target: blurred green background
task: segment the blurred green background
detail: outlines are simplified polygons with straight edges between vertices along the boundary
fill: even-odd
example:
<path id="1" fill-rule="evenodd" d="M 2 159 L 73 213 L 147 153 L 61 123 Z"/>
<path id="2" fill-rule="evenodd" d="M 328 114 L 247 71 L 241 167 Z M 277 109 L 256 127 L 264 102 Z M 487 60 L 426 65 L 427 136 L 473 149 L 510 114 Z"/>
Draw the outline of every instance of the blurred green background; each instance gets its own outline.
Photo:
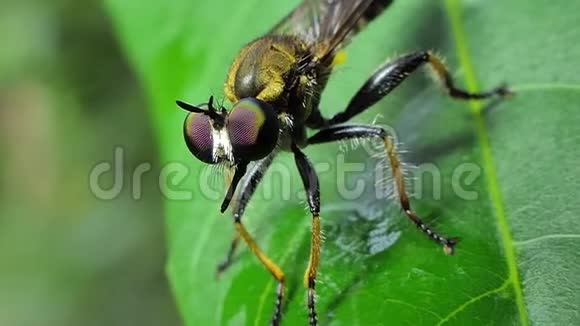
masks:
<path id="1" fill-rule="evenodd" d="M 6 1 L 0 0 L 0 172 L 0 325 L 13 326 L 54 325 L 177 325 L 181 324 L 168 288 L 164 268 L 165 255 L 163 222 L 160 198 L 153 172 L 145 175 L 142 199 L 132 200 L 130 187 L 125 187 L 118 198 L 108 201 L 96 199 L 88 189 L 89 170 L 100 161 L 113 161 L 113 149 L 118 145 L 126 149 L 124 171 L 132 170 L 138 162 L 150 162 L 155 170 L 157 149 L 153 141 L 142 93 L 120 51 L 109 21 L 99 1 L 43 0 Z M 112 177 L 110 173 L 101 180 L 103 189 L 111 185 Z M 124 180 L 124 185 L 128 186 L 131 180 Z"/>

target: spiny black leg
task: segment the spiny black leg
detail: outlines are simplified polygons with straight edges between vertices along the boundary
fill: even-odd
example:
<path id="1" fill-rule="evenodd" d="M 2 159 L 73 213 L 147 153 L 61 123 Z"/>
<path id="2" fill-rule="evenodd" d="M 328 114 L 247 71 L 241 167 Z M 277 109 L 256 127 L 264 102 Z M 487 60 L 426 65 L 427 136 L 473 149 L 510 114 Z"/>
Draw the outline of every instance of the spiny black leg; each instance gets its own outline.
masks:
<path id="1" fill-rule="evenodd" d="M 216 278 L 218 278 L 232 265 L 233 261 L 233 257 L 237 248 L 239 244 L 239 238 L 240 240 L 239 234 L 236 233 L 230 244 L 230 246 L 227 254 L 225 259 L 217 266 L 216 271 Z"/>
<path id="2" fill-rule="evenodd" d="M 276 154 L 272 154 L 265 158 L 248 167 L 246 175 L 240 181 L 238 194 L 234 202 L 234 216 L 242 216 L 248 203 L 255 191 L 264 174 L 271 164 Z M 219 277 L 225 270 L 231 266 L 233 260 L 232 259 L 239 242 L 239 234 L 236 234 L 230 245 L 227 255 L 224 261 L 217 266 L 217 276 Z"/>
<path id="3" fill-rule="evenodd" d="M 423 232 L 433 240 L 443 245 L 444 252 L 449 255 L 453 253 L 457 239 L 442 236 L 427 226 L 416 213 L 412 210 L 409 198 L 405 188 L 404 176 L 402 171 L 401 162 L 397 153 L 393 138 L 386 130 L 379 126 L 363 125 L 337 125 L 322 130 L 317 133 L 308 139 L 308 144 L 317 144 L 331 142 L 352 138 L 371 138 L 376 137 L 382 140 L 393 173 L 394 183 L 399 199 L 402 208 L 409 219 Z"/>
<path id="4" fill-rule="evenodd" d="M 457 88 L 447 68 L 441 59 L 429 51 L 423 51 L 402 56 L 379 67 L 358 91 L 351 100 L 345 110 L 330 119 L 324 119 L 316 109 L 307 122 L 310 128 L 320 128 L 346 122 L 358 114 L 370 107 L 388 94 L 402 83 L 410 74 L 414 72 L 420 67 L 426 64 L 432 69 L 437 79 L 441 81 L 449 96 L 457 99 L 466 100 L 480 100 L 496 96 L 504 97 L 512 94 L 510 90 L 505 86 L 501 86 L 487 92 L 473 93 Z"/>
<path id="5" fill-rule="evenodd" d="M 329 125 L 346 122 L 356 115 L 365 110 L 387 95 L 394 89 L 400 85 L 407 77 L 421 66 L 427 63 L 432 68 L 437 78 L 442 81 L 445 88 L 450 97 L 459 99 L 468 100 L 476 99 L 477 100 L 485 99 L 494 96 L 505 96 L 511 93 L 505 86 L 500 86 L 489 92 L 477 93 L 471 93 L 456 87 L 450 74 L 447 68 L 440 58 L 428 51 L 423 51 L 402 56 L 382 66 L 368 79 L 351 100 L 345 111 L 336 115 L 329 120 Z"/>
<path id="6" fill-rule="evenodd" d="M 318 177 L 312 165 L 307 158 L 295 144 L 292 148 L 294 153 L 295 161 L 305 188 L 307 195 L 308 204 L 312 215 L 312 226 L 311 249 L 309 262 L 304 277 L 304 281 L 305 285 L 308 289 L 307 298 L 307 304 L 310 326 L 317 326 L 317 316 L 315 308 L 315 285 L 317 272 L 320 258 L 321 240 L 321 233 L 319 212 L 320 210 L 320 191 Z"/>

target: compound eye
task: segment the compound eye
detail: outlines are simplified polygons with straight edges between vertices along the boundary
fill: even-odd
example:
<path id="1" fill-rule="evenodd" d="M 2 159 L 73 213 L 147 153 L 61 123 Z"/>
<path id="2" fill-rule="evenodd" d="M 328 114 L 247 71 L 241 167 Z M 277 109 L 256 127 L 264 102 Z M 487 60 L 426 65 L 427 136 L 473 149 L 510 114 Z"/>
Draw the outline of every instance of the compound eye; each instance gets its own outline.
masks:
<path id="1" fill-rule="evenodd" d="M 260 160 L 272 152 L 276 145 L 278 140 L 279 128 L 277 115 L 274 109 L 270 104 L 254 98 L 246 98 L 237 102 L 234 106 L 229 115 L 227 123 L 227 129 L 233 150 L 235 158 L 248 161 Z"/>
<path id="2" fill-rule="evenodd" d="M 206 115 L 202 113 L 198 113 L 191 112 L 187 116 L 184 122 L 184 137 L 187 145 L 191 153 L 200 160 L 206 163 L 212 164 L 216 163 L 213 157 L 213 128 L 210 121 L 210 118 Z"/>

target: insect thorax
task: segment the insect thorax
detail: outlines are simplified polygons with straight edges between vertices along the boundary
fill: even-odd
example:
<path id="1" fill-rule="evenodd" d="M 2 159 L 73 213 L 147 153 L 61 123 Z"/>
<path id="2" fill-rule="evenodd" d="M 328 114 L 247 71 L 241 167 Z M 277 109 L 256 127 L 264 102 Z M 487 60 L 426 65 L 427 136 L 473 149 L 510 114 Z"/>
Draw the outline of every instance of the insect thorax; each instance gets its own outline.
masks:
<path id="1" fill-rule="evenodd" d="M 240 99 L 250 97 L 257 98 L 271 104 L 280 112 L 288 112 L 294 116 L 294 120 L 305 120 L 309 114 L 310 108 L 309 102 L 312 95 L 318 93 L 316 89 L 317 85 L 315 72 L 311 71 L 307 74 L 302 71 L 304 59 L 310 57 L 310 50 L 306 43 L 296 36 L 277 35 L 269 35 L 253 41 L 241 49 L 230 68 L 225 85 L 225 93 L 231 103 L 235 103 Z"/>

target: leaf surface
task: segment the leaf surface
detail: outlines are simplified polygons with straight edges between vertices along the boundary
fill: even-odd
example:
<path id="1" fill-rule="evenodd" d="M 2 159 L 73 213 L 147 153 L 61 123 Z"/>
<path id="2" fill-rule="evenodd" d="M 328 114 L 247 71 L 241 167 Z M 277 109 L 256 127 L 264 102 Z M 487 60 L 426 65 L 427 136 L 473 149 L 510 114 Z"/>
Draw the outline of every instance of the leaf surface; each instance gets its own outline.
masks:
<path id="1" fill-rule="evenodd" d="M 406 221 L 395 203 L 375 197 L 373 160 L 365 158 L 365 152 L 349 143 L 346 155 L 334 144 L 305 149 L 320 173 L 322 192 L 322 214 L 325 239 L 317 291 L 319 315 L 323 324 L 344 325 L 465 325 L 530 325 L 568 325 L 580 323 L 580 266 L 579 179 L 580 79 L 577 66 L 580 50 L 577 18 L 580 2 L 556 3 L 552 1 L 432 1 L 409 0 L 398 1 L 348 46 L 349 59 L 333 76 L 322 97 L 322 110 L 327 116 L 339 111 L 375 68 L 388 57 L 415 50 L 435 49 L 445 56 L 458 83 L 472 91 L 488 89 L 506 81 L 518 94 L 512 99 L 490 106 L 451 100 L 420 73 L 355 121 L 369 123 L 380 113 L 380 122 L 393 127 L 408 153 L 407 160 L 428 172 L 440 175 L 434 182 L 427 172 L 413 202 L 417 211 L 442 233 L 462 237 L 455 256 L 448 257 Z M 165 208 L 170 256 L 167 271 L 186 325 L 230 324 L 265 325 L 273 310 L 275 282 L 245 247 L 239 252 L 235 265 L 217 282 L 213 271 L 224 257 L 234 232 L 230 217 L 219 214 L 221 194 L 210 191 L 204 174 L 207 168 L 190 155 L 182 139 L 182 124 L 185 114 L 174 105 L 175 99 L 204 103 L 210 94 L 220 98 L 227 69 L 240 47 L 266 31 L 297 2 L 216 0 L 200 3 L 189 0 L 160 1 L 106 0 L 107 5 L 128 56 L 149 95 L 151 120 L 157 134 L 162 163 L 189 167 L 185 181 L 174 175 L 168 190 L 192 190 L 191 198 L 167 199 Z M 285 324 L 306 324 L 305 292 L 301 282 L 309 251 L 309 215 L 304 206 L 301 184 L 289 155 L 281 155 L 261 186 L 244 218 L 262 247 L 287 274 L 288 296 Z M 345 199 L 344 186 L 351 190 L 359 179 L 365 187 L 362 197 Z M 345 162 L 366 162 L 367 170 L 343 174 Z M 482 172 L 473 182 L 459 169 L 466 168 Z"/>

